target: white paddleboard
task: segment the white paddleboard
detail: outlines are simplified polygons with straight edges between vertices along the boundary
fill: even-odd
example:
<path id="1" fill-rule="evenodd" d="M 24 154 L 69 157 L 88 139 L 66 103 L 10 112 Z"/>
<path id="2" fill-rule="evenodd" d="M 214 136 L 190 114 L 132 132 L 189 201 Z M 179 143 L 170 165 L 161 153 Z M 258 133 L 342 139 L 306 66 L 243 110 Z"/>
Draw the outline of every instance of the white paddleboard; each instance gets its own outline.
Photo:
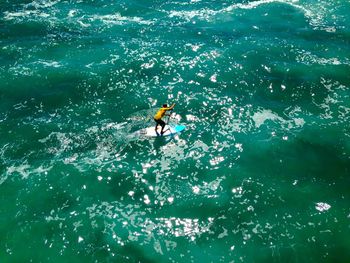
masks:
<path id="1" fill-rule="evenodd" d="M 147 137 L 157 137 L 174 135 L 182 131 L 186 128 L 184 125 L 176 125 L 172 126 L 166 125 L 163 130 L 164 133 L 161 136 L 161 128 L 159 125 L 157 130 L 158 132 L 158 134 L 155 130 L 155 126 L 146 128 L 141 131 L 142 134 Z"/>

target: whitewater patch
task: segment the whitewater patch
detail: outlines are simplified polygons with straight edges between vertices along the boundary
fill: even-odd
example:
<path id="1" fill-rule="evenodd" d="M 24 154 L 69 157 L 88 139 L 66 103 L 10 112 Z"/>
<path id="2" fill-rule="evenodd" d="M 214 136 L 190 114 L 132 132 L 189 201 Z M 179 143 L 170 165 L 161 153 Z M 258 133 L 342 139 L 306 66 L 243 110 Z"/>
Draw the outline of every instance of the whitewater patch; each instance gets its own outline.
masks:
<path id="1" fill-rule="evenodd" d="M 59 0 L 55 1 L 39 0 L 34 0 L 34 1 L 23 6 L 31 8 L 33 7 L 37 9 L 48 8 L 53 6 L 59 3 L 61 1 Z"/>
<path id="2" fill-rule="evenodd" d="M 270 110 L 265 110 L 265 109 L 255 113 L 254 114 L 252 117 L 252 118 L 255 123 L 255 127 L 258 128 L 268 120 L 281 122 L 282 123 L 286 121 L 281 117 L 274 113 Z"/>
<path id="3" fill-rule="evenodd" d="M 298 127 L 303 127 L 305 123 L 304 119 L 302 118 L 294 118 L 291 120 L 287 120 L 281 117 L 277 114 L 267 109 L 260 109 L 260 110 L 254 113 L 252 117 L 253 122 L 254 121 L 256 129 L 257 128 L 261 128 L 259 127 L 269 120 L 278 123 L 282 126 L 289 129 L 291 128 Z"/>
<path id="4" fill-rule="evenodd" d="M 331 6 L 332 3 L 322 1 L 316 5 L 309 6 L 301 3 L 297 0 L 260 0 L 258 1 L 253 1 L 246 3 L 239 3 L 233 4 L 227 7 L 217 10 L 210 9 L 204 8 L 198 10 L 184 11 L 179 11 L 175 10 L 167 11 L 163 10 L 163 12 L 167 13 L 169 18 L 177 17 L 185 20 L 188 22 L 196 23 L 192 19 L 196 19 L 208 21 L 214 16 L 232 12 L 240 9 L 245 10 L 249 10 L 257 8 L 263 5 L 272 4 L 276 3 L 289 5 L 301 11 L 312 27 L 316 29 L 323 30 L 327 32 L 334 32 L 338 29 L 334 24 L 334 22 L 327 22 L 327 18 L 331 18 L 333 20 L 337 20 L 336 16 L 332 15 L 329 10 L 333 11 L 336 9 Z"/>
<path id="5" fill-rule="evenodd" d="M 168 12 L 167 11 L 169 18 L 179 17 L 178 18 L 186 19 L 184 20 L 189 21 L 190 21 L 195 18 L 206 20 L 210 19 L 212 16 L 218 13 L 218 11 L 213 10 L 206 8 L 204 8 L 199 10 L 185 11 L 180 11 L 172 10 Z"/>
<path id="6" fill-rule="evenodd" d="M 26 19 L 45 18 L 51 17 L 50 16 L 50 14 L 36 10 L 25 10 L 27 11 L 11 12 L 7 12 L 9 11 L 4 12 L 4 16 L 3 18 L 4 20 L 9 21 L 15 20 L 21 22 L 19 21 L 23 21 Z"/>
<path id="7" fill-rule="evenodd" d="M 230 12 L 235 9 L 253 9 L 261 5 L 273 3 L 277 3 L 290 4 L 298 2 L 298 0 L 285 1 L 281 0 L 261 0 L 259 1 L 255 1 L 244 4 L 243 3 L 235 4 L 232 5 L 222 10 L 224 10 Z"/>
<path id="8" fill-rule="evenodd" d="M 309 21 L 310 25 L 316 29 L 323 30 L 329 32 L 335 32 L 337 28 L 333 24 L 331 25 L 326 22 L 327 12 L 334 9 L 329 5 L 333 4 L 328 1 L 321 1 L 316 5 L 310 7 L 301 5 L 298 0 L 291 0 L 287 1 L 281 0 L 261 0 L 257 1 L 250 2 L 246 4 L 238 3 L 240 4 L 234 4 L 220 11 L 221 12 L 231 12 L 237 9 L 253 9 L 258 7 L 261 5 L 276 3 L 286 4 L 298 9 L 302 11 L 304 15 Z M 331 17 L 334 19 L 334 16 Z"/>
<path id="9" fill-rule="evenodd" d="M 259 1 L 255 1 L 247 3 L 244 3 L 234 4 L 219 10 L 215 10 L 207 8 L 203 8 L 198 10 L 186 11 L 178 11 L 174 10 L 168 11 L 163 11 L 167 13 L 168 13 L 169 18 L 173 18 L 176 17 L 184 19 L 188 21 L 190 21 L 195 18 L 203 20 L 208 20 L 215 15 L 229 12 L 230 14 L 233 10 L 242 9 L 253 9 L 261 5 L 273 3 L 277 3 L 292 4 L 298 2 L 297 0 L 286 1 L 278 0 L 263 0 Z"/>
<path id="10" fill-rule="evenodd" d="M 350 65 L 350 61 L 347 57 L 341 58 L 334 57 L 330 58 L 323 58 L 311 53 L 310 51 L 302 50 L 297 50 L 297 54 L 296 61 L 302 63 L 306 65 L 311 65 L 315 64 L 322 65 Z"/>
<path id="11" fill-rule="evenodd" d="M 12 165 L 8 167 L 4 176 L 0 178 L 0 185 L 10 177 L 14 175 L 20 175 L 22 179 L 26 179 L 30 176 L 34 174 L 43 174 L 47 175 L 50 170 L 51 170 L 52 166 L 48 166 L 46 167 L 42 165 L 38 166 L 35 166 L 31 165 L 25 161 L 24 163 L 17 165 Z"/>
<path id="12" fill-rule="evenodd" d="M 55 61 L 51 61 L 40 60 L 34 64 L 39 64 L 45 66 L 45 67 L 49 67 L 58 68 L 64 66 L 59 62 Z"/>
<path id="13" fill-rule="evenodd" d="M 114 13 L 116 14 L 100 15 L 96 15 L 89 18 L 90 22 L 96 21 L 100 21 L 108 25 L 123 25 L 130 22 L 139 24 L 144 25 L 151 25 L 155 22 L 148 20 L 143 20 L 142 18 L 138 17 L 131 17 L 123 16 L 119 13 Z"/>
<path id="14" fill-rule="evenodd" d="M 328 210 L 332 207 L 328 204 L 323 202 L 319 202 L 317 203 L 316 204 L 315 209 L 321 212 L 323 212 Z"/>

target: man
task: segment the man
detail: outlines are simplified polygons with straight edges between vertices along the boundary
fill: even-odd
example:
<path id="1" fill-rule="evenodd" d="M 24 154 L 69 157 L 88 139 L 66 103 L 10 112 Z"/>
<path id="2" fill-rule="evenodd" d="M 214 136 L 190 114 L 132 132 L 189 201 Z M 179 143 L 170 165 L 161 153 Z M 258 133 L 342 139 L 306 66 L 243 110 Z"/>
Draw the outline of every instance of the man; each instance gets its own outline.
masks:
<path id="1" fill-rule="evenodd" d="M 163 130 L 166 124 L 162 119 L 166 114 L 166 111 L 170 111 L 171 110 L 175 107 L 175 103 L 168 107 L 167 104 L 163 104 L 162 108 L 160 108 L 156 114 L 155 113 L 154 119 L 156 123 L 155 130 L 158 135 L 157 127 L 158 129 L 158 125 L 160 125 L 162 127 L 161 130 L 161 134 L 162 136 L 164 132 Z M 169 115 L 166 116 L 170 116 L 170 113 Z"/>

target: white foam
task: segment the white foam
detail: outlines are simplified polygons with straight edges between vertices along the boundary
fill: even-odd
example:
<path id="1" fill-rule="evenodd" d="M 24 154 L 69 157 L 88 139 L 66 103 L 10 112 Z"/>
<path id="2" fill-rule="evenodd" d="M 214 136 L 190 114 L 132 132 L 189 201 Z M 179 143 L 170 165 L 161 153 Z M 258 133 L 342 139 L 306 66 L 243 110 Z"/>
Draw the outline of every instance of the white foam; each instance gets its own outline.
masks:
<path id="1" fill-rule="evenodd" d="M 28 7 L 33 7 L 37 9 L 39 9 L 48 8 L 53 6 L 60 2 L 60 0 L 55 1 L 47 0 L 46 1 L 34 0 L 34 1 L 30 3 L 25 5 L 26 9 Z"/>
<path id="2" fill-rule="evenodd" d="M 52 67 L 57 68 L 62 67 L 62 63 L 61 65 L 60 62 L 55 61 L 51 61 L 39 60 L 39 61 L 35 63 L 40 64 L 41 64 L 45 66 L 46 67 Z"/>
<path id="3" fill-rule="evenodd" d="M 218 82 L 217 81 L 217 74 L 213 74 L 210 78 L 210 80 L 214 83 Z"/>
<path id="4" fill-rule="evenodd" d="M 322 1 L 321 3 L 313 4 L 309 6 L 305 4 L 301 5 L 298 0 L 261 0 L 257 1 L 251 1 L 247 3 L 243 3 L 233 4 L 220 10 L 215 10 L 204 8 L 199 10 L 185 11 L 178 11 L 174 10 L 167 12 L 170 18 L 174 17 L 178 17 L 186 20 L 189 22 L 195 18 L 204 20 L 208 20 L 212 17 L 218 14 L 228 13 L 232 13 L 232 11 L 239 9 L 246 9 L 244 10 L 254 9 L 260 6 L 273 3 L 277 3 L 289 5 L 297 9 L 301 10 L 304 14 L 309 20 L 310 25 L 317 29 L 323 30 L 329 32 L 334 32 L 338 29 L 334 25 L 328 23 L 326 18 L 327 14 L 332 10 L 332 2 L 326 2 Z"/>
<path id="5" fill-rule="evenodd" d="M 30 174 L 30 170 L 29 172 L 30 165 L 29 165 L 25 163 L 18 166 L 11 166 L 7 168 L 7 174 L 12 174 L 17 173 L 21 175 L 24 179 L 28 177 Z"/>
<path id="6" fill-rule="evenodd" d="M 255 123 L 255 125 L 258 129 L 262 124 L 264 124 L 265 121 L 270 120 L 284 122 L 285 120 L 281 117 L 274 113 L 270 110 L 265 110 L 264 108 L 264 110 L 254 113 L 254 116 L 253 114 L 252 118 Z"/>
<path id="7" fill-rule="evenodd" d="M 146 204 L 150 204 L 151 201 L 150 200 L 148 195 L 144 195 L 144 203 Z"/>
<path id="8" fill-rule="evenodd" d="M 317 210 L 323 212 L 329 210 L 331 207 L 329 204 L 321 202 L 317 203 L 315 207 L 316 209 Z"/>
<path id="9" fill-rule="evenodd" d="M 221 156 L 217 156 L 219 157 L 215 157 L 213 158 L 209 161 L 212 166 L 216 166 L 217 165 L 225 160 L 225 158 Z"/>
<path id="10" fill-rule="evenodd" d="M 207 20 L 214 15 L 218 13 L 219 12 L 206 8 L 202 8 L 204 9 L 189 11 L 179 11 L 173 10 L 169 12 L 168 13 L 169 18 L 178 17 L 186 20 L 189 21 L 195 18 L 198 18 L 203 20 Z"/>
<path id="11" fill-rule="evenodd" d="M 192 189 L 193 193 L 198 194 L 200 190 L 201 189 L 197 186 L 196 186 L 192 187 Z"/>
<path id="12" fill-rule="evenodd" d="M 72 17 L 76 15 L 77 11 L 78 10 L 72 9 L 74 10 L 70 10 L 68 13 L 68 17 Z"/>
<path id="13" fill-rule="evenodd" d="M 23 10 L 25 11 L 10 12 L 6 11 L 5 13 L 4 11 L 4 15 L 3 19 L 8 21 L 15 20 L 21 21 L 25 19 L 34 19 L 39 17 L 40 18 L 47 18 L 51 16 L 50 14 L 36 10 Z"/>
<path id="14" fill-rule="evenodd" d="M 128 22 L 132 22 L 145 25 L 152 25 L 153 23 L 153 21 L 147 20 L 143 20 L 142 18 L 138 17 L 129 17 L 123 16 L 119 13 L 114 13 L 116 14 L 102 15 L 103 16 L 96 15 L 91 18 L 91 20 L 99 20 L 106 24 L 117 25 L 122 25 Z"/>
<path id="15" fill-rule="evenodd" d="M 298 1 L 298 0 L 285 1 L 281 0 L 261 0 L 259 1 L 253 1 L 248 3 L 244 3 L 234 4 L 226 8 L 225 7 L 225 11 L 229 12 L 235 9 L 253 9 L 261 5 L 273 3 L 283 3 L 287 4 L 290 3 L 294 3 Z"/>
<path id="16" fill-rule="evenodd" d="M 315 64 L 322 65 L 350 65 L 350 61 L 349 58 L 339 58 L 335 57 L 329 58 L 320 57 L 316 55 L 311 53 L 310 51 L 302 50 L 298 50 L 297 53 L 298 54 L 296 58 L 297 62 L 301 62 L 307 65 L 311 65 Z"/>

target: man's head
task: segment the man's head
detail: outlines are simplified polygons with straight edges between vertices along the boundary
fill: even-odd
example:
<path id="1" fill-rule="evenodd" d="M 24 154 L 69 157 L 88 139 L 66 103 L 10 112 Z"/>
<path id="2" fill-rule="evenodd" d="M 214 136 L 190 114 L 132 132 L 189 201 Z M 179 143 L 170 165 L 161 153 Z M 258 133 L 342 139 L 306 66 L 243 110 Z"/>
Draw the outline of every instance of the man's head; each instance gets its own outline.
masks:
<path id="1" fill-rule="evenodd" d="M 162 108 L 163 107 L 165 108 L 168 107 L 167 104 L 163 104 Z"/>

